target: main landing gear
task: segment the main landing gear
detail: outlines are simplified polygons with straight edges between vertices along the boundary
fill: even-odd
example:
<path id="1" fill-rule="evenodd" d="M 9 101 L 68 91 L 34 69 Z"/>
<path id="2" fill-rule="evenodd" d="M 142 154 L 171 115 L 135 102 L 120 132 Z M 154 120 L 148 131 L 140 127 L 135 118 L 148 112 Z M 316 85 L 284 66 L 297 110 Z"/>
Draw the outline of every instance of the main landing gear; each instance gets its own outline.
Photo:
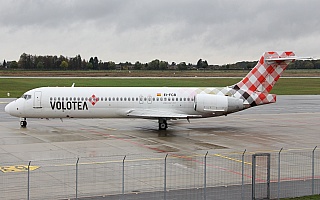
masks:
<path id="1" fill-rule="evenodd" d="M 159 118 L 158 120 L 159 126 L 159 130 L 166 130 L 168 127 L 167 123 L 167 119 L 163 118 Z"/>
<path id="2" fill-rule="evenodd" d="M 26 128 L 27 127 L 27 123 L 26 118 L 20 118 L 20 124 L 21 128 Z"/>

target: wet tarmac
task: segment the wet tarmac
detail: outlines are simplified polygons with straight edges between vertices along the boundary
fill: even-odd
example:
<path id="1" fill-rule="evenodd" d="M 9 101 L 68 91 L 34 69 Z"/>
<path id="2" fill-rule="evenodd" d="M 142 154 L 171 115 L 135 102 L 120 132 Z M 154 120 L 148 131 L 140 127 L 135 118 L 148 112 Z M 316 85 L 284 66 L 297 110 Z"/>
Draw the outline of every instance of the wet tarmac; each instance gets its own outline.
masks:
<path id="1" fill-rule="evenodd" d="M 277 103 L 253 108 L 224 117 L 191 120 L 191 124 L 184 120 L 170 121 L 168 131 L 158 131 L 158 121 L 138 119 L 67 119 L 62 121 L 58 119 L 28 119 L 28 128 L 20 128 L 19 119 L 8 115 L 4 111 L 5 105 L 13 99 L 0 99 L 0 167 L 3 176 L 0 177 L 0 195 L 6 199 L 20 199 L 26 197 L 27 192 L 26 185 L 27 178 L 26 169 L 29 161 L 31 161 L 31 199 L 75 199 L 75 163 L 80 157 L 79 186 L 79 196 L 91 199 L 99 199 L 105 196 L 108 200 L 113 194 L 116 200 L 120 198 L 121 190 L 122 159 L 127 156 L 125 172 L 125 194 L 129 195 L 127 199 L 141 199 L 142 195 L 129 196 L 135 194 L 146 195 L 145 199 L 163 199 L 163 193 L 159 192 L 163 189 L 163 159 L 168 153 L 168 192 L 168 199 L 184 199 L 188 196 L 192 199 L 199 199 L 195 195 L 203 195 L 198 188 L 203 188 L 203 156 L 208 152 L 210 156 L 207 166 L 208 178 L 208 183 L 212 188 L 207 192 L 222 199 L 235 199 L 240 198 L 241 187 L 241 154 L 234 154 L 235 157 L 222 156 L 234 152 L 264 152 L 295 149 L 309 149 L 305 154 L 297 153 L 294 161 L 289 157 L 283 157 L 285 169 L 293 162 L 297 162 L 298 169 L 282 171 L 282 180 L 289 180 L 304 181 L 307 175 L 301 174 L 301 167 L 310 162 L 310 156 L 308 152 L 320 143 L 319 131 L 320 121 L 320 95 L 314 96 L 278 96 Z M 245 184 L 251 184 L 251 165 L 250 156 L 248 154 L 245 171 Z M 277 183 L 277 171 L 276 159 L 273 158 L 271 183 Z M 223 195 L 219 186 L 237 187 L 238 193 L 232 193 L 229 188 Z M 264 166 L 259 163 L 260 173 L 265 174 Z M 198 155 L 198 157 L 186 158 L 192 155 Z M 308 165 L 303 170 L 312 169 Z M 292 176 L 291 173 L 297 173 L 299 176 Z M 303 190 L 304 195 L 311 191 Z M 250 196 L 250 191 L 245 194 Z"/>
<path id="2" fill-rule="evenodd" d="M 139 155 L 157 153 L 169 153 L 177 155 L 185 155 L 204 154 L 208 152 L 241 152 L 245 149 L 249 151 L 264 151 L 284 149 L 295 149 L 312 148 L 320 143 L 319 131 L 320 121 L 320 96 L 278 96 L 277 103 L 252 108 L 244 111 L 221 117 L 191 120 L 191 124 L 184 120 L 170 121 L 168 131 L 159 131 L 157 121 L 140 119 L 66 119 L 62 121 L 58 119 L 28 119 L 28 128 L 20 128 L 18 118 L 12 117 L 4 112 L 4 106 L 13 99 L 0 99 L 0 156 L 2 162 L 7 162 L 71 158 L 76 157 L 88 157 L 122 155 Z"/>

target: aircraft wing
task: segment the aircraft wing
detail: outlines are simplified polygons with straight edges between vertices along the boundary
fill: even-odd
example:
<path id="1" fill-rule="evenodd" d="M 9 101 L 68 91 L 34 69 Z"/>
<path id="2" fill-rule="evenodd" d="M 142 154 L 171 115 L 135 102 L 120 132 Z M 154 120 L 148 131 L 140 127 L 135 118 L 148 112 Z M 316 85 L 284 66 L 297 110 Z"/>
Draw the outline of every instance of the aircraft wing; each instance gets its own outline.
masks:
<path id="1" fill-rule="evenodd" d="M 132 117 L 142 118 L 149 119 L 156 119 L 160 118 L 175 119 L 182 119 L 195 118 L 199 118 L 203 116 L 201 115 L 193 115 L 182 113 L 177 112 L 174 110 L 169 110 L 151 109 L 133 109 L 135 110 L 130 110 L 127 112 L 127 116 Z"/>

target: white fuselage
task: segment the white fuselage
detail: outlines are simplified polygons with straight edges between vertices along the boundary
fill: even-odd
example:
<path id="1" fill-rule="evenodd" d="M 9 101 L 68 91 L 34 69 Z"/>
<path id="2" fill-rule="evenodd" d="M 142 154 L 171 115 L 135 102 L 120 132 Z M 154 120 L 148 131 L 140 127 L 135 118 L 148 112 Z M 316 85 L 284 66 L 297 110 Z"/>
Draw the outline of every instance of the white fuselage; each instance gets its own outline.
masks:
<path id="1" fill-rule="evenodd" d="M 11 103 L 6 107 L 6 111 L 14 116 L 26 118 L 113 118 L 130 117 L 129 113 L 136 114 L 132 116 L 143 118 L 165 118 L 169 119 L 173 118 L 202 117 L 211 117 L 223 115 L 241 110 L 243 109 L 243 101 L 232 97 L 225 97 L 225 92 L 221 93 L 222 89 L 227 92 L 228 88 L 179 88 L 154 87 L 44 87 L 31 90 L 25 93 L 22 97 Z M 203 105 L 201 98 L 197 109 L 196 107 L 197 95 L 204 94 L 210 96 L 218 97 L 218 100 L 209 105 Z M 228 108 L 228 102 L 231 98 L 239 106 L 235 109 Z"/>

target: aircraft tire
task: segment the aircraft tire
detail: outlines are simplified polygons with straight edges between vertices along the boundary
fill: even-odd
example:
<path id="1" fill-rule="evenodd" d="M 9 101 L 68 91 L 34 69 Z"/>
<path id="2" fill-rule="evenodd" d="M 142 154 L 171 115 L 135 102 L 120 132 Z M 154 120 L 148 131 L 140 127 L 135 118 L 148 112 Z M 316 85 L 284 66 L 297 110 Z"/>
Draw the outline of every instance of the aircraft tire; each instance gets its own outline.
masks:
<path id="1" fill-rule="evenodd" d="M 167 124 L 165 123 L 159 123 L 159 130 L 166 130 L 167 126 Z"/>
<path id="2" fill-rule="evenodd" d="M 21 128 L 26 128 L 27 126 L 27 121 L 22 121 L 20 122 Z"/>

